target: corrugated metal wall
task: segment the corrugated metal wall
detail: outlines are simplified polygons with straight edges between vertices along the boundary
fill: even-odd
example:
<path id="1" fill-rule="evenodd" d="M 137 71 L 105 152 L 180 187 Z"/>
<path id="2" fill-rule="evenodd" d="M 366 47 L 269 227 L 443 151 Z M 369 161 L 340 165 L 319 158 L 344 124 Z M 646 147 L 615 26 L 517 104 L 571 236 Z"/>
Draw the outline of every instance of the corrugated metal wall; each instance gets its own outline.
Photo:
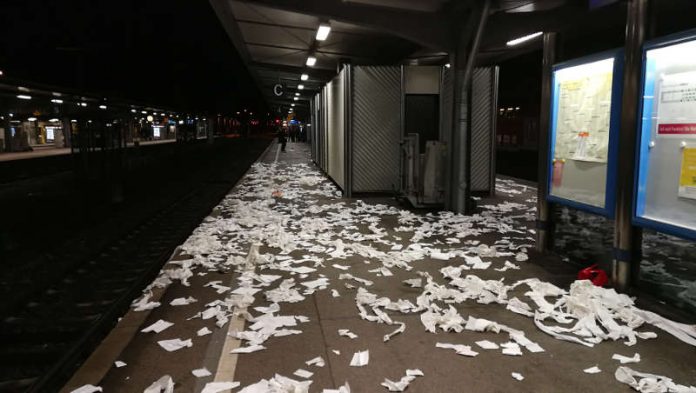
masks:
<path id="1" fill-rule="evenodd" d="M 495 99 L 496 93 L 495 89 L 497 69 L 492 67 L 475 68 L 472 77 L 471 128 L 471 191 L 480 192 L 491 192 L 494 188 L 494 178 L 493 153 L 495 133 L 494 129 L 496 104 Z"/>
<path id="2" fill-rule="evenodd" d="M 327 149 L 328 161 L 328 168 L 327 173 L 337 184 L 341 189 L 345 189 L 345 150 L 345 99 L 344 94 L 345 69 L 327 85 L 327 107 L 328 111 L 327 122 L 327 127 L 328 145 Z"/>
<path id="3" fill-rule="evenodd" d="M 398 189 L 399 175 L 399 154 L 401 134 L 401 67 L 391 66 L 357 66 L 352 69 L 352 151 L 353 157 L 352 178 L 353 192 L 383 192 Z"/>

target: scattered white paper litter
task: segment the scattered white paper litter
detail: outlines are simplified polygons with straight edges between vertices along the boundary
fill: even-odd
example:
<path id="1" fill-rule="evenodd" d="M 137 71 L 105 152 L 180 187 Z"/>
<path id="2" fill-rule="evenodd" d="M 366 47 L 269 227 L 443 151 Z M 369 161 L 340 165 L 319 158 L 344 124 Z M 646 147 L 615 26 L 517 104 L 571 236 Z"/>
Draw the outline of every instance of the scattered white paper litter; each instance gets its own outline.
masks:
<path id="1" fill-rule="evenodd" d="M 118 360 L 114 362 L 114 364 L 116 368 L 120 368 L 126 366 L 127 364 L 125 362 Z"/>
<path id="2" fill-rule="evenodd" d="M 587 373 L 588 374 L 594 374 L 602 372 L 600 371 L 602 370 L 598 368 L 600 367 L 594 366 L 583 370 L 583 372 Z"/>
<path id="3" fill-rule="evenodd" d="M 351 332 L 347 329 L 338 329 L 338 332 L 339 336 L 343 336 L 348 337 L 351 339 L 354 339 L 358 337 L 355 333 Z"/>
<path id="4" fill-rule="evenodd" d="M 342 386 L 338 388 L 340 389 L 324 389 L 323 388 L 322 393 L 351 393 L 350 387 L 347 382 Z"/>
<path id="5" fill-rule="evenodd" d="M 314 373 L 303 369 L 297 369 L 293 374 L 301 378 L 307 379 L 311 378 Z"/>
<path id="6" fill-rule="evenodd" d="M 159 333 L 170 327 L 174 325 L 173 323 L 172 323 L 161 319 L 149 326 L 140 331 L 144 333 L 151 332 Z"/>
<path id="7" fill-rule="evenodd" d="M 199 378 L 206 377 L 212 375 L 210 371 L 206 368 L 199 368 L 201 369 L 196 369 L 192 370 L 192 374 L 197 377 Z"/>
<path id="8" fill-rule="evenodd" d="M 407 389 L 410 383 L 418 377 L 424 376 L 423 372 L 418 369 L 408 369 L 406 372 L 406 376 L 402 377 L 399 381 L 393 381 L 385 378 L 384 382 L 380 384 L 385 387 L 390 391 L 395 392 L 401 392 Z"/>
<path id="9" fill-rule="evenodd" d="M 369 350 L 364 350 L 366 351 L 361 351 L 354 353 L 350 363 L 350 366 L 357 367 L 361 367 L 366 366 L 369 362 Z"/>
<path id="10" fill-rule="evenodd" d="M 524 376 L 521 374 L 516 372 L 512 372 L 511 374 L 513 378 L 519 381 L 520 381 L 524 380 Z"/>
<path id="11" fill-rule="evenodd" d="M 324 359 L 321 357 L 317 357 L 305 362 L 308 365 L 314 365 L 317 367 L 324 367 L 325 363 Z"/>
<path id="12" fill-rule="evenodd" d="M 642 393 L 696 393 L 696 387 L 677 384 L 671 378 L 654 374 L 638 372 L 626 366 L 619 366 L 615 372 L 615 376 L 616 380 L 632 387 L 633 389 Z"/>
<path id="13" fill-rule="evenodd" d="M 159 379 L 146 388 L 143 393 L 173 393 L 174 389 L 174 383 L 170 375 L 164 375 Z"/>
<path id="14" fill-rule="evenodd" d="M 241 347 L 233 349 L 230 353 L 233 354 L 247 353 L 251 353 L 266 349 L 267 348 L 261 345 L 250 345 L 252 346 Z"/>
<path id="15" fill-rule="evenodd" d="M 640 362 L 641 358 L 639 353 L 635 353 L 633 357 L 629 357 L 618 354 L 614 354 L 611 359 L 617 360 L 622 364 L 636 363 Z"/>
<path id="16" fill-rule="evenodd" d="M 212 333 L 212 331 L 206 327 L 203 327 L 197 331 L 197 336 L 201 337 Z"/>
<path id="17" fill-rule="evenodd" d="M 158 343 L 161 347 L 170 352 L 178 350 L 187 347 L 192 347 L 192 343 L 191 339 L 184 340 L 178 339 L 164 340 L 158 341 Z"/>
<path id="18" fill-rule="evenodd" d="M 170 303 L 171 306 L 182 306 L 191 304 L 197 302 L 197 299 L 194 298 L 189 296 L 189 297 L 184 298 L 184 297 L 173 299 Z"/>
<path id="19" fill-rule="evenodd" d="M 240 386 L 240 382 L 233 381 L 229 382 L 210 382 L 206 384 L 201 393 L 218 393 L 233 389 Z"/>
<path id="20" fill-rule="evenodd" d="M 472 350 L 470 346 L 458 344 L 442 343 L 439 342 L 435 344 L 437 348 L 448 349 L 454 349 L 457 354 L 470 357 L 476 357 L 479 353 Z"/>
<path id="21" fill-rule="evenodd" d="M 101 392 L 103 391 L 102 387 L 96 386 L 89 384 L 88 384 L 71 391 L 71 393 L 90 393 Z"/>
<path id="22" fill-rule="evenodd" d="M 486 340 L 483 340 L 479 341 L 474 342 L 480 347 L 483 349 L 488 349 L 486 350 L 494 349 L 498 349 L 499 347 L 496 343 Z"/>

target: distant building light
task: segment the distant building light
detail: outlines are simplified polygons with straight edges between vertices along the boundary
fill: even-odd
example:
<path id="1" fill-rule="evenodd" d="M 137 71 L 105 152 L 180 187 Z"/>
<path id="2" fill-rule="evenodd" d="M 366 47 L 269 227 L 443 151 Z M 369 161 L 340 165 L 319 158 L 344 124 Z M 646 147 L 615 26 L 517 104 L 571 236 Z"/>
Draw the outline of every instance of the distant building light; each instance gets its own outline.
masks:
<path id="1" fill-rule="evenodd" d="M 105 105 L 99 105 L 99 108 L 105 110 L 103 109 L 107 109 L 107 106 Z"/>
<path id="2" fill-rule="evenodd" d="M 73 119 L 71 119 L 70 122 L 73 123 L 77 123 L 77 120 Z"/>
<path id="3" fill-rule="evenodd" d="M 4 71 L 0 70 L 0 76 L 3 76 L 3 72 Z"/>
<path id="4" fill-rule="evenodd" d="M 80 106 L 85 107 L 87 106 L 87 103 L 83 102 L 82 103 L 81 101 Z"/>
<path id="5" fill-rule="evenodd" d="M 308 80 L 308 76 L 309 78 L 308 74 L 301 74 L 300 78 L 303 82 L 304 81 Z"/>
<path id="6" fill-rule="evenodd" d="M 179 120 L 178 124 L 183 125 L 184 123 L 184 121 L 183 120 Z"/>
<path id="7" fill-rule="evenodd" d="M 142 114 L 147 114 L 147 111 L 141 111 Z"/>
<path id="8" fill-rule="evenodd" d="M 446 63 L 445 66 L 446 68 L 450 68 L 451 66 L 451 64 L 450 63 Z"/>
<path id="9" fill-rule="evenodd" d="M 542 35 L 544 33 L 542 32 L 534 32 L 536 33 L 531 34 L 511 40 L 507 42 L 507 46 L 515 46 L 523 43 L 538 37 Z"/>
<path id="10" fill-rule="evenodd" d="M 295 96 L 300 96 L 300 94 L 301 93 L 297 92 L 296 91 Z"/>
<path id="11" fill-rule="evenodd" d="M 318 41 L 322 41 L 326 40 L 331 30 L 331 27 L 327 24 L 321 24 L 318 29 L 316 34 L 316 38 Z"/>
<path id="12" fill-rule="evenodd" d="M 520 107 L 515 107 L 515 110 L 518 111 L 520 110 Z"/>
<path id="13" fill-rule="evenodd" d="M 53 118 L 48 121 L 50 122 L 59 122 L 59 119 L 57 118 Z"/>
<path id="14" fill-rule="evenodd" d="M 131 109 L 132 114 L 133 113 L 137 113 L 136 109 Z"/>
<path id="15" fill-rule="evenodd" d="M 293 103 L 290 105 L 293 107 L 296 105 Z"/>
<path id="16" fill-rule="evenodd" d="M 296 101 L 298 100 L 298 97 L 295 97 L 293 98 L 295 102 Z"/>
<path id="17" fill-rule="evenodd" d="M 59 99 L 52 99 L 51 101 L 52 103 L 61 104 L 63 103 L 63 100 Z"/>
<path id="18" fill-rule="evenodd" d="M 148 115 L 147 117 L 147 121 L 152 122 L 154 118 L 153 117 L 152 115 Z"/>
<path id="19" fill-rule="evenodd" d="M 306 65 L 311 67 L 315 65 L 317 60 L 316 57 L 313 56 L 309 56 L 306 61 Z"/>
<path id="20" fill-rule="evenodd" d="M 35 121 L 38 119 L 35 117 L 29 117 L 27 120 L 31 122 Z"/>
<path id="21" fill-rule="evenodd" d="M 20 95 L 15 96 L 20 99 L 27 100 L 31 100 L 32 98 L 31 96 L 27 95 L 20 94 Z"/>

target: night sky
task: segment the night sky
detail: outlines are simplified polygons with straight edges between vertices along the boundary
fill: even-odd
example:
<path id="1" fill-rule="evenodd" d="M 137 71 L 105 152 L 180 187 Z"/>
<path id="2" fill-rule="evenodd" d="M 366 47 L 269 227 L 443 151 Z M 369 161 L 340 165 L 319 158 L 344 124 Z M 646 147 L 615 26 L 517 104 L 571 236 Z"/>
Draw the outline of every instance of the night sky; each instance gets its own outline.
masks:
<path id="1" fill-rule="evenodd" d="M 89 93 L 101 94 L 156 105 L 168 106 L 182 110 L 232 113 L 242 107 L 258 108 L 263 105 L 261 96 L 214 12 L 206 0 L 3 0 L 0 9 L 2 20 L 0 24 L 0 68 L 8 78 L 37 82 Z"/>

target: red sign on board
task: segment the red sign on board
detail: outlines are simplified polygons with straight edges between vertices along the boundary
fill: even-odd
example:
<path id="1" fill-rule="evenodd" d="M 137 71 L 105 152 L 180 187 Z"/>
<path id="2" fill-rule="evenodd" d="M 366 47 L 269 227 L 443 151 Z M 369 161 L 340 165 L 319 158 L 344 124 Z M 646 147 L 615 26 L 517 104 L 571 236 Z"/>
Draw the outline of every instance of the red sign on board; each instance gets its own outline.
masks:
<path id="1" fill-rule="evenodd" d="M 669 135 L 687 135 L 696 134 L 696 123 L 686 123 L 682 124 L 658 124 L 658 134 Z"/>

